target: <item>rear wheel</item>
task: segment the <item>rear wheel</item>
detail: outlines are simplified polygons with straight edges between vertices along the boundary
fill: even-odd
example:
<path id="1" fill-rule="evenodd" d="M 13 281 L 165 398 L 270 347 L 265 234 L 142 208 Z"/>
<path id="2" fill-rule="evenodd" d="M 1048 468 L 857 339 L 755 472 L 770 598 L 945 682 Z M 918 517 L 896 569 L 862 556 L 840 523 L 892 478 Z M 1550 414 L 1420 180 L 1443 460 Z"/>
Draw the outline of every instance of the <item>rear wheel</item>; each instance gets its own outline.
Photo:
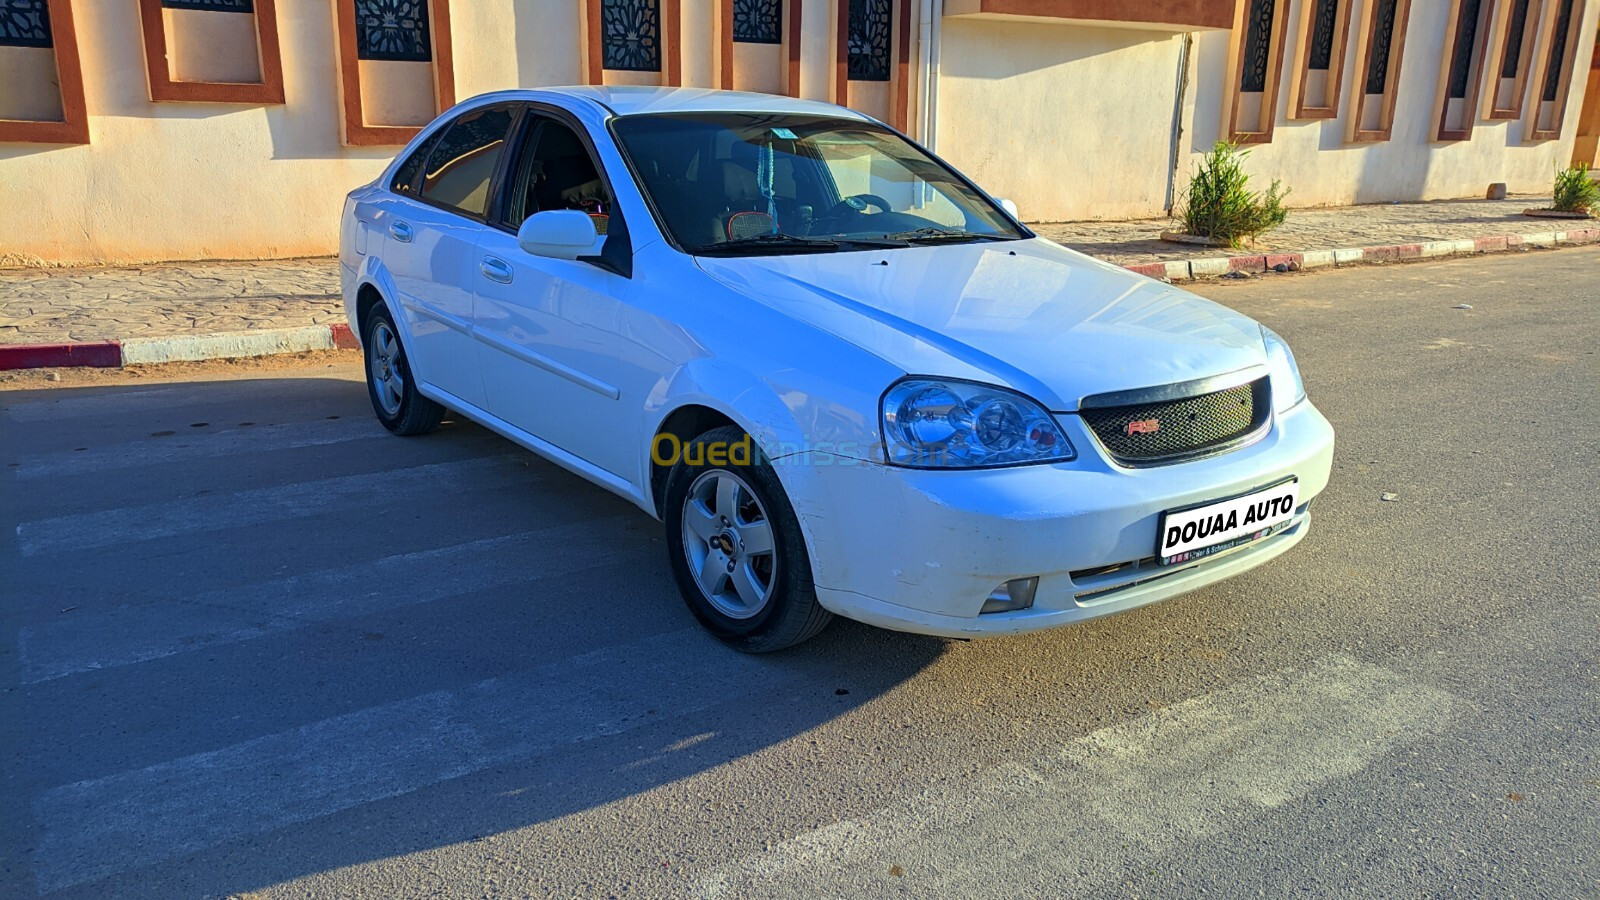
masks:
<path id="1" fill-rule="evenodd" d="M 369 394 L 375 413 L 382 424 L 393 433 L 404 436 L 420 435 L 433 430 L 442 421 L 446 408 L 418 393 L 398 331 L 387 308 L 380 303 L 369 312 L 363 344 Z"/>
<path id="2" fill-rule="evenodd" d="M 753 459 L 744 464 L 712 465 L 708 458 L 729 456 L 728 449 L 746 439 L 743 431 L 731 426 L 711 431 L 684 445 L 683 454 L 668 476 L 664 510 L 672 569 L 687 606 L 707 629 L 734 648 L 751 653 L 780 650 L 811 638 L 825 627 L 832 617 L 817 601 L 809 560 L 795 514 L 771 466 Z"/>

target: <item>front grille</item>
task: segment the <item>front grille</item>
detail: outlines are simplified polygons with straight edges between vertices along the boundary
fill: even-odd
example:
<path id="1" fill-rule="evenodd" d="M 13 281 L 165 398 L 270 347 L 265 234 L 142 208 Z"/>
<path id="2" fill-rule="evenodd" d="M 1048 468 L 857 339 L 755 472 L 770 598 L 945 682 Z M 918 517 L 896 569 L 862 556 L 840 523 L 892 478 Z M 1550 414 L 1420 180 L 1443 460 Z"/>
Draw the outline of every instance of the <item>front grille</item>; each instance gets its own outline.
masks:
<path id="1" fill-rule="evenodd" d="M 1266 424 L 1271 405 L 1266 376 L 1239 386 L 1180 399 L 1095 408 L 1092 398 L 1087 398 L 1079 414 L 1115 460 L 1132 465 L 1149 465 L 1218 452 L 1250 437 Z"/>

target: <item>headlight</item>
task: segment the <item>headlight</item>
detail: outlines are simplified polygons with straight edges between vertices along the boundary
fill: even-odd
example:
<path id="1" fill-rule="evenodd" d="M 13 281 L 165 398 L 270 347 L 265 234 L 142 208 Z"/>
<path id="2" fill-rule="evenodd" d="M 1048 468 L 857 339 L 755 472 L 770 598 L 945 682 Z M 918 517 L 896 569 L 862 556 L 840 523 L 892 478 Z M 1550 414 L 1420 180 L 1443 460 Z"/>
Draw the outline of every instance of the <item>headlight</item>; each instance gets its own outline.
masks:
<path id="1" fill-rule="evenodd" d="M 1268 356 L 1268 361 L 1274 409 L 1278 413 L 1284 413 L 1306 398 L 1301 376 L 1292 353 L 1283 338 L 1267 327 L 1261 326 Z"/>
<path id="2" fill-rule="evenodd" d="M 883 397 L 881 415 L 887 462 L 919 468 L 975 468 L 1064 461 L 1074 458 L 1075 452 L 1052 416 L 1033 400 L 1010 390 L 968 382 L 921 379 L 907 379 L 892 386 Z"/>

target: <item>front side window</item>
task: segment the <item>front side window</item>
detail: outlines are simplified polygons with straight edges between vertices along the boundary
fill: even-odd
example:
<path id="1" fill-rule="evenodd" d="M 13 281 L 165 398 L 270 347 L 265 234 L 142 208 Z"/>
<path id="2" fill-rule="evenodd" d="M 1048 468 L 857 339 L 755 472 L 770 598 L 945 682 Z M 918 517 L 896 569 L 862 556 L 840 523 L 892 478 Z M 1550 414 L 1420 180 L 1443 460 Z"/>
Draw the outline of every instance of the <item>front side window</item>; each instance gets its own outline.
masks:
<path id="1" fill-rule="evenodd" d="M 589 214 L 601 234 L 606 233 L 611 209 L 611 199 L 592 157 L 584 143 L 570 127 L 554 119 L 537 116 L 530 123 L 519 158 L 508 176 L 508 194 L 503 210 L 504 224 L 516 230 L 529 215 L 550 210 L 578 210 Z"/>
<path id="2" fill-rule="evenodd" d="M 492 107 L 467 113 L 454 121 L 436 144 L 427 162 L 420 193 L 424 200 L 480 217 L 486 212 L 492 177 L 504 148 L 513 119 L 513 109 L 509 107 Z"/>
<path id="3" fill-rule="evenodd" d="M 784 250 L 858 249 L 863 242 L 882 247 L 922 242 L 1001 240 L 1027 237 L 1003 213 L 960 177 L 894 132 L 869 122 L 831 117 L 750 113 L 694 113 L 627 116 L 614 120 L 613 130 L 639 182 L 673 241 L 689 253 L 780 252 Z"/>

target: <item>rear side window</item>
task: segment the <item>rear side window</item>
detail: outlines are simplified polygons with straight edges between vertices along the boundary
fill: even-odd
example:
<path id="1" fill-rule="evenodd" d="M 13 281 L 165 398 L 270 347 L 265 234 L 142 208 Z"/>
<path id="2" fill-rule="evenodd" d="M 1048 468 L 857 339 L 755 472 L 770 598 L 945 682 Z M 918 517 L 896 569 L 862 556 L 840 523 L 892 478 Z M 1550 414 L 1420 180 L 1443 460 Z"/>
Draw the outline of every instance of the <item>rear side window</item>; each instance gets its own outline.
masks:
<path id="1" fill-rule="evenodd" d="M 433 149 L 426 165 L 420 195 L 425 200 L 480 217 L 486 213 L 491 180 L 505 147 L 508 133 L 513 120 L 513 110 L 509 107 L 496 107 L 465 114 L 452 123 Z"/>
<path id="2" fill-rule="evenodd" d="M 393 192 L 407 196 L 415 196 L 418 176 L 433 148 L 437 143 L 441 132 L 435 132 L 404 160 L 398 168 L 392 181 L 390 187 Z"/>

